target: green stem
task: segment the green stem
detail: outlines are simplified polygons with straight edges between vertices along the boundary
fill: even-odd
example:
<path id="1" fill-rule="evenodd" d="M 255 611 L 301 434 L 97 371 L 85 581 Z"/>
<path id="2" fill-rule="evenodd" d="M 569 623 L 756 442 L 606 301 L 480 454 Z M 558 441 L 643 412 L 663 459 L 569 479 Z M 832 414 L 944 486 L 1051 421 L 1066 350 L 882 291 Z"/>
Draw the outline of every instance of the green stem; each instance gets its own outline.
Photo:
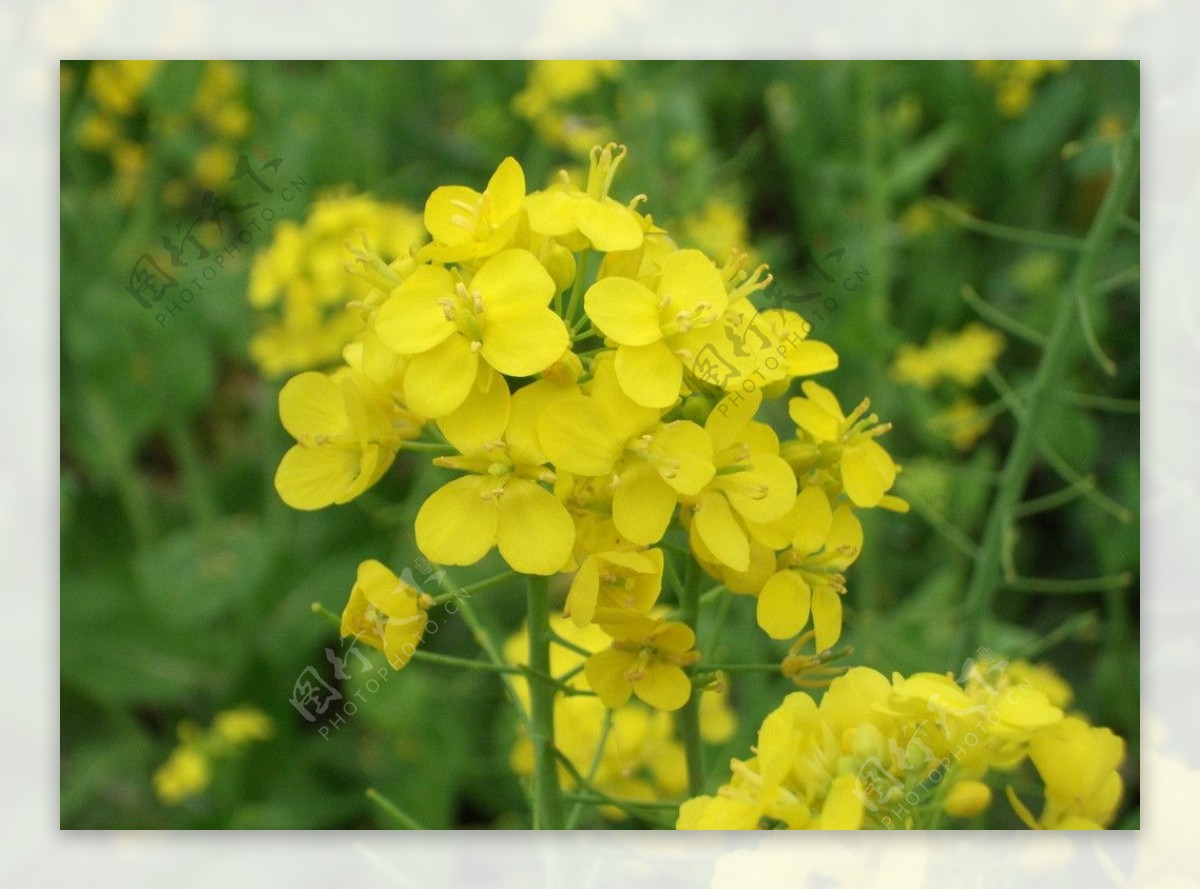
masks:
<path id="1" fill-rule="evenodd" d="M 395 821 L 404 828 L 410 830 L 425 830 L 423 826 L 388 799 L 371 787 L 365 792 L 365 796 L 391 817 Z"/>
<path id="2" fill-rule="evenodd" d="M 693 688 L 688 700 L 680 710 L 677 718 L 681 741 L 684 747 L 687 767 L 689 796 L 695 797 L 704 793 L 704 767 L 703 748 L 700 727 L 700 699 L 703 692 Z M 689 555 L 687 560 L 684 577 L 679 589 L 679 619 L 696 633 L 698 628 L 699 608 L 699 598 L 695 583 L 697 565 Z M 690 668 L 688 674 L 694 674 L 694 668 Z"/>
<path id="3" fill-rule="evenodd" d="M 589 278 L 588 269 L 591 254 L 591 250 L 585 250 L 576 256 L 576 264 L 575 277 L 566 312 L 565 321 L 569 327 L 574 327 L 581 309 L 582 300 Z"/>
<path id="4" fill-rule="evenodd" d="M 956 204 L 944 199 L 934 198 L 932 204 L 962 228 L 997 239 L 1042 248 L 1072 251 L 1086 249 L 1086 240 L 1081 240 L 1075 237 L 1023 229 L 976 218 Z"/>
<path id="5" fill-rule="evenodd" d="M 443 593 L 432 598 L 435 605 L 441 605 L 464 596 L 469 596 L 477 592 L 487 590 L 511 580 L 516 574 L 511 571 L 507 571 L 469 585 L 457 590 Z"/>
<path id="6" fill-rule="evenodd" d="M 1071 292 L 1061 302 L 1024 406 L 1024 412 L 1002 472 L 964 602 L 966 622 L 952 657 L 954 666 L 960 664 L 978 647 L 983 626 L 990 618 L 995 595 L 1001 584 L 1000 571 L 1005 534 L 1014 518 L 1024 492 L 1046 415 L 1077 347 L 1075 333 L 1080 314 L 1073 292 L 1090 290 L 1096 267 L 1119 223 L 1122 211 L 1139 177 L 1136 147 L 1137 134 L 1135 130 L 1123 145 L 1115 164 L 1114 178 L 1086 238 L 1069 286 Z"/>
<path id="7" fill-rule="evenodd" d="M 504 658 L 500 648 L 492 636 L 488 628 L 475 609 L 470 596 L 463 596 L 456 599 L 458 611 L 490 663 L 498 668 L 510 666 Z M 505 671 L 497 670 L 509 698 L 526 727 L 529 727 L 529 718 L 514 684 L 514 676 Z M 438 577 L 438 583 L 445 592 L 457 594 L 461 592 L 452 578 L 444 571 Z"/>
<path id="8" fill-rule="evenodd" d="M 613 717 L 613 710 L 606 710 L 604 720 L 601 731 L 586 778 L 586 787 L 590 788 L 603 760 L 603 756 L 612 727 Z M 583 801 L 576 801 L 567 821 L 566 828 L 571 829 L 575 828 L 582 813 L 585 805 Z"/>
<path id="9" fill-rule="evenodd" d="M 538 677 L 529 677 L 529 688 L 531 707 L 530 736 L 534 751 L 533 791 L 534 795 L 534 829 L 561 829 L 564 824 L 562 799 L 555 756 L 554 725 L 554 698 L 557 690 L 553 683 L 541 681 Z M 550 649 L 551 639 L 548 577 L 531 575 L 527 579 L 527 615 L 529 631 L 529 666 L 532 671 L 547 677 L 551 677 Z"/>

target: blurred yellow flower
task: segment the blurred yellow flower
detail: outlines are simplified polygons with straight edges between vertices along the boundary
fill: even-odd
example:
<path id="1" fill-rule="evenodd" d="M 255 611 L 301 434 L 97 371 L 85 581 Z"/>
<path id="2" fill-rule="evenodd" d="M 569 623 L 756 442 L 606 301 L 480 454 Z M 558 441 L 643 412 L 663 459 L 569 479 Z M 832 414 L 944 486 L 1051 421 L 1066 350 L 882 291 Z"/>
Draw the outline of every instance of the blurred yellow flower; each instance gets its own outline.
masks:
<path id="1" fill-rule="evenodd" d="M 899 348 L 890 372 L 896 381 L 930 389 L 943 379 L 947 379 L 964 388 L 974 387 L 1005 349 L 1005 338 L 1000 332 L 976 322 L 972 322 L 958 332 L 951 334 L 939 330 L 932 334 L 924 347 L 905 344 Z"/>
<path id="2" fill-rule="evenodd" d="M 170 806 L 177 805 L 187 798 L 194 796 L 205 790 L 211 782 L 212 773 L 210 763 L 206 757 L 194 748 L 182 745 L 174 750 L 167 761 L 155 772 L 153 779 L 156 794 L 164 803 Z"/>

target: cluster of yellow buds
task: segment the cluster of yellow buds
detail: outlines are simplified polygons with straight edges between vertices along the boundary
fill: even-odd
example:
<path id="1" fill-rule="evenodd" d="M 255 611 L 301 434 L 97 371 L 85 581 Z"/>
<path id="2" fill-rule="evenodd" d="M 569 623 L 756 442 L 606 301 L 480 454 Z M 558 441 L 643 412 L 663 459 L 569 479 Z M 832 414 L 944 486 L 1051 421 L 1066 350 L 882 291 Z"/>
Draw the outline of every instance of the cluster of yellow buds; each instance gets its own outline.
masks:
<path id="1" fill-rule="evenodd" d="M 679 829 L 903 829 L 940 827 L 949 819 L 970 819 L 985 812 L 993 802 L 992 786 L 985 780 L 1012 773 L 1029 760 L 1044 785 L 1043 815 L 1036 819 L 1009 784 L 1005 791 L 1018 816 L 1032 829 L 1100 829 L 1111 823 L 1124 788 L 1118 769 L 1125 756 L 1125 743 L 1110 731 L 1064 713 L 1070 697 L 1069 687 L 1050 669 L 1021 662 L 1003 663 L 987 653 L 987 659 L 971 663 L 961 684 L 949 675 L 926 673 L 888 678 L 872 669 L 859 667 L 834 680 L 818 704 L 805 692 L 794 692 L 762 722 L 753 758 L 731 761 L 731 780 L 713 796 L 694 797 L 680 808 Z"/>
<path id="2" fill-rule="evenodd" d="M 202 793 L 211 783 L 214 763 L 231 756 L 247 744 L 268 739 L 273 735 L 273 724 L 268 716 L 248 705 L 217 713 L 210 728 L 202 730 L 191 722 L 183 722 L 178 729 L 180 743 L 171 753 L 168 759 L 155 773 L 153 779 L 156 794 L 163 803 L 174 806 Z"/>
<path id="3" fill-rule="evenodd" d="M 141 194 L 149 159 L 142 132 L 171 137 L 192 129 L 202 134 L 205 144 L 198 151 L 187 175 L 168 179 L 163 186 L 162 200 L 168 207 L 177 208 L 186 203 L 194 190 L 220 192 L 236 170 L 238 155 L 236 147 L 249 133 L 253 118 L 244 100 L 243 77 L 238 64 L 217 60 L 205 62 L 187 111 L 153 115 L 143 128 L 138 119 L 150 112 L 143 100 L 147 91 L 164 73 L 164 66 L 171 64 L 153 60 L 94 61 L 89 68 L 85 89 L 92 106 L 79 125 L 77 139 L 86 150 L 107 153 L 115 172 L 117 201 L 128 206 L 136 202 Z"/>

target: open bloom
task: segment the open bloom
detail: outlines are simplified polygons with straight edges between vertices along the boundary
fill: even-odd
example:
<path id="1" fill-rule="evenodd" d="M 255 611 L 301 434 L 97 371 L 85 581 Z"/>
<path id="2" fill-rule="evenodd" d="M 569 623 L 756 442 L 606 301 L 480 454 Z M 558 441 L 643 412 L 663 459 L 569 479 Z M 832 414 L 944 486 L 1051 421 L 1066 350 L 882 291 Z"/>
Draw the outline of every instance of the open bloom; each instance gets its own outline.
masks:
<path id="1" fill-rule="evenodd" d="M 661 589 L 664 560 L 662 550 L 656 548 L 645 551 L 609 551 L 588 555 L 577 572 L 567 596 L 564 612 L 581 628 L 594 620 L 602 624 L 606 616 L 629 610 L 640 613 L 648 613 L 658 598 Z"/>
<path id="2" fill-rule="evenodd" d="M 455 262 L 493 255 L 506 246 L 518 228 L 522 204 L 525 198 L 525 177 L 520 165 L 513 157 L 506 157 L 496 169 L 482 193 L 465 186 L 455 185 L 438 187 L 431 193 L 424 210 L 425 227 L 435 241 L 422 250 L 421 257 L 439 262 Z"/>
<path id="3" fill-rule="evenodd" d="M 313 510 L 350 501 L 375 484 L 392 463 L 402 441 L 417 436 L 424 420 L 401 406 L 362 375 L 347 367 L 329 375 L 309 371 L 291 378 L 279 394 L 281 423 L 298 442 L 282 458 L 275 476 L 275 486 L 284 502 L 296 509 Z"/>
<path id="4" fill-rule="evenodd" d="M 779 445 L 776 435 L 768 425 L 751 420 L 762 400 L 761 392 L 756 390 L 746 395 L 735 393 L 724 398 L 709 415 L 705 423 L 705 430 L 712 443 L 716 473 L 692 501 L 694 510 L 690 531 L 693 550 L 705 563 L 719 563 L 739 572 L 746 572 L 751 565 L 752 539 L 749 527 L 771 523 L 783 518 L 795 505 L 796 479 L 789 465 L 778 455 Z"/>
<path id="5" fill-rule="evenodd" d="M 774 639 L 784 639 L 798 634 L 807 623 L 811 609 L 818 652 L 830 648 L 840 638 L 842 619 L 841 595 L 845 592 L 844 571 L 855 561 L 862 547 L 863 533 L 861 524 L 846 504 L 833 510 L 825 493 L 817 487 L 807 487 L 798 495 L 796 509 L 798 525 L 790 547 L 779 559 L 780 570 L 767 581 L 758 597 L 757 618 L 759 625 Z"/>
<path id="6" fill-rule="evenodd" d="M 836 397 L 826 388 L 811 380 L 801 384 L 806 397 L 796 397 L 789 401 L 789 414 L 792 420 L 820 446 L 840 450 L 839 464 L 845 492 L 857 506 L 866 507 L 882 506 L 894 509 L 907 509 L 907 503 L 886 494 L 895 482 L 897 467 L 888 453 L 874 439 L 891 429 L 891 424 L 879 424 L 877 415 L 866 415 L 870 403 L 866 398 L 848 415 L 844 414 Z"/>
<path id="7" fill-rule="evenodd" d="M 570 340 L 564 322 L 547 306 L 557 289 L 549 273 L 528 250 L 511 249 L 489 258 L 468 283 L 441 266 L 421 266 L 406 279 L 380 308 L 374 326 L 382 343 L 399 354 L 412 356 L 406 367 L 404 386 L 405 401 L 415 412 L 438 419 L 460 407 L 473 389 L 480 360 L 502 374 L 519 377 L 531 376 L 556 362 L 566 350 Z"/>
<path id="8" fill-rule="evenodd" d="M 684 705 L 691 696 L 692 684 L 683 668 L 698 661 L 699 654 L 693 650 L 695 635 L 686 624 L 653 619 L 631 611 L 621 622 L 607 625 L 604 630 L 614 638 L 610 648 L 592 655 L 586 662 L 585 672 L 588 683 L 608 708 L 616 708 L 624 704 L 633 693 L 650 705 L 661 710 L 676 710 Z"/>
<path id="9" fill-rule="evenodd" d="M 655 291 L 635 279 L 617 276 L 603 277 L 590 287 L 585 296 L 585 311 L 596 327 L 618 345 L 615 362 L 615 370 L 622 389 L 638 404 L 657 408 L 669 407 L 679 398 L 685 364 L 690 367 L 699 343 L 698 332 L 718 322 L 727 307 L 728 298 L 722 278 L 712 262 L 699 251 L 687 249 L 672 253 L 663 260 L 661 272 Z"/>
<path id="10" fill-rule="evenodd" d="M 548 468 L 536 437 L 537 418 L 557 395 L 552 385 L 544 386 L 534 383 L 517 392 L 509 401 L 498 399 L 501 409 L 494 413 L 481 409 L 476 420 L 490 416 L 505 422 L 501 437 L 485 423 L 461 423 L 451 432 L 443 428 L 461 455 L 435 459 L 437 465 L 464 471 L 468 474 L 447 483 L 424 502 L 416 517 L 415 528 L 417 546 L 430 560 L 451 565 L 473 565 L 495 545 L 513 570 L 526 574 L 551 575 L 561 570 L 570 557 L 575 538 L 575 527 L 565 506 L 538 482 L 554 482 L 554 475 Z M 507 387 L 501 378 L 491 384 L 493 390 Z"/>
<path id="11" fill-rule="evenodd" d="M 576 393 L 562 399 L 554 412 L 544 414 L 539 425 L 539 439 L 555 467 L 586 477 L 612 477 L 612 519 L 619 533 L 631 542 L 643 546 L 657 543 L 666 531 L 680 495 L 696 495 L 713 477 L 712 445 L 704 430 L 690 420 L 660 421 L 661 410 L 639 405 L 623 392 L 614 372 L 614 362 L 603 358 L 595 363 L 590 395 Z"/>
<path id="12" fill-rule="evenodd" d="M 582 191 L 567 184 L 559 185 L 529 195 L 525 202 L 531 229 L 538 234 L 554 236 L 570 244 L 573 239 L 586 239 L 583 244 L 572 245 L 572 249 L 589 246 L 604 252 L 632 250 L 640 246 L 643 239 L 643 227 L 637 212 L 608 196 L 617 169 L 625 154 L 625 148 L 610 144 L 602 148 L 598 146 L 592 150 L 586 190 Z"/>

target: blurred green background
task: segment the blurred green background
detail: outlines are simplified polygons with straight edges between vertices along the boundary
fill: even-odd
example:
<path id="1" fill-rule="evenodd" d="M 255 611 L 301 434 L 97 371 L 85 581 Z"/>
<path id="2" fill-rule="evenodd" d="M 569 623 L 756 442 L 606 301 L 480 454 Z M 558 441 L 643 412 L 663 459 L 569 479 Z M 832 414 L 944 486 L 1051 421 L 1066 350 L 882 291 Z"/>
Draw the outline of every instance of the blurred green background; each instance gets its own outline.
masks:
<path id="1" fill-rule="evenodd" d="M 405 455 L 371 493 L 348 505 L 302 515 L 280 503 L 271 479 L 290 440 L 277 421 L 276 398 L 284 379 L 262 375 L 248 349 L 262 320 L 246 299 L 252 257 L 272 242 L 267 222 L 182 304 L 178 289 L 146 309 L 129 289 L 144 254 L 187 287 L 165 244 L 192 236 L 213 255 L 231 241 L 219 215 L 257 199 L 280 219 L 302 220 L 318 195 L 356 191 L 418 210 L 438 184 L 483 185 L 500 159 L 517 156 L 533 190 L 563 167 L 580 168 L 593 141 L 617 140 L 631 149 L 614 191 L 622 200 L 644 192 L 656 221 L 715 256 L 744 244 L 776 274 L 775 294 L 804 294 L 819 284 L 810 257 L 868 272 L 815 321 L 814 336 L 837 349 L 842 367 L 821 379 L 850 407 L 869 394 L 874 411 L 895 426 L 885 443 L 905 469 L 897 486 L 914 511 L 865 516 L 867 548 L 850 574 L 846 624 L 851 662 L 889 671 L 952 670 L 971 560 L 1016 425 L 1001 396 L 1030 382 L 1040 350 L 1011 334 L 993 372 L 978 383 L 916 386 L 892 372 L 897 351 L 977 321 L 992 324 L 961 296 L 965 287 L 1030 330 L 1045 332 L 1063 299 L 1077 250 L 1111 177 L 1113 144 L 1138 123 L 1139 69 L 1135 63 L 805 62 L 624 62 L 573 82 L 568 71 L 515 62 L 173 62 L 116 70 L 70 61 L 61 68 L 61 826 L 69 828 L 348 828 L 392 825 L 363 793 L 375 786 L 427 827 L 523 827 L 527 803 L 508 762 L 513 733 L 497 680 L 416 662 L 386 681 L 332 732 L 305 720 L 290 703 L 296 680 L 309 665 L 332 683 L 325 647 L 339 651 L 334 630 L 308 608 L 316 600 L 340 612 L 360 559 L 418 566 L 410 528 L 419 497 L 435 483 L 419 456 Z M 980 637 L 997 653 L 1048 661 L 1073 685 L 1078 709 L 1127 738 L 1126 801 L 1116 827 L 1138 825 L 1138 236 L 1131 219 L 1104 255 L 1089 315 L 1112 375 L 1078 342 L 1046 423 L 1026 500 L 1042 498 L 1005 544 L 1014 575 L 1029 579 L 1110 579 L 1066 593 L 1049 583 L 1010 581 Z M 241 704 L 270 716 L 274 734 L 214 762 L 208 791 L 175 807 L 156 797 L 153 777 L 184 734 Z M 730 697 L 739 717 L 735 738 L 709 753 L 715 786 L 731 755 L 746 752 L 762 717 L 790 687 L 782 677 L 738 676 Z M 776 660 L 783 650 L 754 630 L 753 601 L 736 597 L 716 661 Z M 523 601 L 503 595 L 476 600 L 498 633 L 517 628 Z M 463 622 L 447 619 L 428 645 L 433 652 L 473 654 Z M 464 582 L 496 573 L 490 561 L 460 579 Z M 271 188 L 262 192 L 240 162 Z"/>

